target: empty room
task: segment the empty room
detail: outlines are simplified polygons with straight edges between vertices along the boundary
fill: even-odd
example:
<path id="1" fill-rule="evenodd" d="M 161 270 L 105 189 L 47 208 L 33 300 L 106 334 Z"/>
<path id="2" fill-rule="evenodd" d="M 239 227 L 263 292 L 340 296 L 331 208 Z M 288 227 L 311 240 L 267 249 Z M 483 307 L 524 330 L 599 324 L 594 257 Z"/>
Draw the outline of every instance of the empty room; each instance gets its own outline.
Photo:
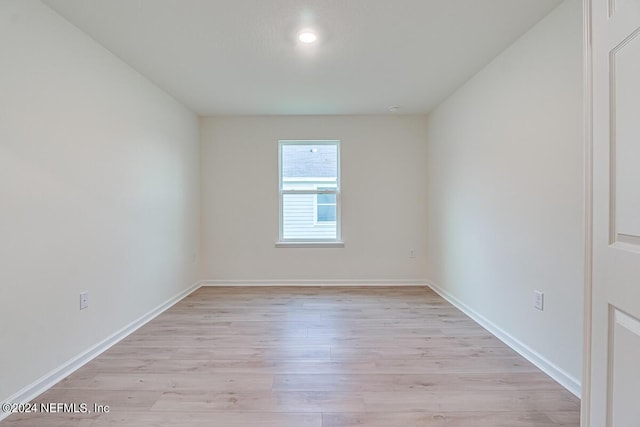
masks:
<path id="1" fill-rule="evenodd" d="M 337 427 L 529 426 L 638 427 L 640 382 L 640 169 L 640 2 L 627 0 L 0 0 L 0 425 L 22 427 L 186 426 Z"/>

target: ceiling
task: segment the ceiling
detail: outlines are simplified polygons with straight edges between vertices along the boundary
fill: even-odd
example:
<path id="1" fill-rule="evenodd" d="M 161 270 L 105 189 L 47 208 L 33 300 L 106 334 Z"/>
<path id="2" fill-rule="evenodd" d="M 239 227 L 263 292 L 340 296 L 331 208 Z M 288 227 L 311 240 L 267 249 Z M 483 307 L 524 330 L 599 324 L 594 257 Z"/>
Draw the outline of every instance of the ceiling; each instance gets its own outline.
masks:
<path id="1" fill-rule="evenodd" d="M 426 113 L 462 84 L 553 9 L 562 0 L 42 0 L 48 5 L 199 115 L 356 114 L 388 113 L 391 105 L 398 105 L 400 113 Z M 307 27 L 317 30 L 320 39 L 313 45 L 304 45 L 295 38 L 300 30 Z"/>

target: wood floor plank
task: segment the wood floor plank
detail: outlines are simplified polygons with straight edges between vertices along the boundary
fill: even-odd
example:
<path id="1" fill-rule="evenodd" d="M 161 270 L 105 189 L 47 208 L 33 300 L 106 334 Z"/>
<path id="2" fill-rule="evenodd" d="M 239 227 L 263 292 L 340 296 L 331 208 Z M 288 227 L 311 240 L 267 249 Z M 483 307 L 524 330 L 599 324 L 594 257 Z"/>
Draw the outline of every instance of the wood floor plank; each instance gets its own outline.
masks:
<path id="1" fill-rule="evenodd" d="M 163 392 L 181 390 L 212 391 L 255 391 L 268 392 L 273 388 L 274 375 L 248 374 L 207 374 L 207 380 L 203 381 L 202 373 L 148 373 L 117 372 L 119 373 L 102 373 L 86 376 L 74 375 L 61 382 L 57 387 L 68 389 L 99 390 L 112 390 L 131 391 L 135 390 L 152 391 L 159 391 Z"/>
<path id="2" fill-rule="evenodd" d="M 497 375 L 493 373 L 463 374 L 454 376 L 449 374 L 383 374 L 377 373 L 353 374 L 278 374 L 274 376 L 273 390 L 280 391 L 361 391 L 381 392 L 390 391 L 397 392 L 430 391 L 436 392 L 470 390 L 478 391 L 509 390 L 515 391 L 530 390 L 545 390 L 552 391 L 556 390 L 558 385 L 552 379 L 542 376 L 538 372 L 524 373 L 512 373 Z"/>
<path id="3" fill-rule="evenodd" d="M 499 412 L 546 411 L 579 411 L 579 401 L 572 395 L 561 395 L 545 390 L 495 390 L 478 392 L 477 390 L 433 391 L 392 392 L 363 392 L 362 397 L 367 408 L 367 412 L 388 412 L 393 411 L 416 412 L 424 411 L 437 412 L 450 412 L 481 411 L 489 408 L 493 411 Z"/>
<path id="4" fill-rule="evenodd" d="M 178 412 L 162 411 L 160 412 L 133 412 L 111 413 L 100 417 L 89 427 L 119 427 L 123 426 L 132 427 L 209 427 L 213 426 L 238 427 L 258 426 L 263 427 L 322 427 L 322 413 L 295 413 L 291 412 L 283 413 L 237 412 L 219 412 L 214 414 L 205 412 L 183 411 Z"/>
<path id="5" fill-rule="evenodd" d="M 3 421 L 0 425 L 23 427 L 194 426 L 236 427 L 254 425 L 264 427 L 438 427 L 442 426 L 479 427 L 544 427 L 579 426 L 579 400 L 539 370 L 429 289 L 414 287 L 206 287 L 196 291 L 36 399 L 37 402 L 94 403 L 109 405 L 109 413 L 15 414 Z"/>
<path id="6" fill-rule="evenodd" d="M 322 417 L 322 427 L 449 427 L 453 426 L 458 427 L 547 427 L 556 425 L 546 414 L 538 412 L 514 412 L 509 413 L 499 412 L 468 412 L 452 413 L 436 412 L 432 413 L 418 412 L 361 413 L 324 413 Z"/>
<path id="7" fill-rule="evenodd" d="M 431 345 L 423 347 L 362 347 L 332 346 L 330 354 L 332 360 L 364 360 L 399 359 L 436 359 L 476 357 L 518 357 L 513 350 L 507 348 L 501 347 L 463 346 L 443 346 Z"/>
<path id="8" fill-rule="evenodd" d="M 225 412 L 229 411 L 236 412 L 324 412 L 328 411 L 333 412 L 365 411 L 366 407 L 362 393 L 338 392 L 273 392 L 269 393 L 251 392 L 225 392 L 221 393 L 209 392 L 186 392 L 171 392 L 163 393 L 151 410 L 158 411 L 194 411 Z"/>

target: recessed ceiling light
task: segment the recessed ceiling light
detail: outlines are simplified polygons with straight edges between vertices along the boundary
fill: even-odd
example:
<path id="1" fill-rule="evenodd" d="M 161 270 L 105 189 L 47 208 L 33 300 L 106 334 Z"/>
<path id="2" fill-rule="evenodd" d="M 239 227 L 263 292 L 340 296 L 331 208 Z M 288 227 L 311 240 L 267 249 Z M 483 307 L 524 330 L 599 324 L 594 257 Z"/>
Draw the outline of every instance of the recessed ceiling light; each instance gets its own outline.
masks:
<path id="1" fill-rule="evenodd" d="M 306 31 L 302 31 L 298 36 L 298 39 L 302 42 L 307 44 L 315 42 L 317 39 L 317 35 L 313 32 L 308 30 L 304 30 Z"/>

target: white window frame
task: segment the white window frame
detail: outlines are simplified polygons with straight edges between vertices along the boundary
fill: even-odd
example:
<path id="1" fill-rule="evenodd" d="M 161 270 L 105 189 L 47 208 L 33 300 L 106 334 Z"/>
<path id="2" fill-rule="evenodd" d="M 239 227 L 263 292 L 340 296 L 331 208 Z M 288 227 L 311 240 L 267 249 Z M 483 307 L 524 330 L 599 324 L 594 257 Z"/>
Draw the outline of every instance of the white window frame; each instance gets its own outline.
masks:
<path id="1" fill-rule="evenodd" d="M 276 243 L 276 247 L 344 247 L 341 237 L 341 215 L 340 202 L 341 190 L 340 140 L 280 140 L 278 143 L 278 181 L 279 203 L 279 228 L 278 239 Z M 337 148 L 337 165 L 336 190 L 318 190 L 318 188 L 306 190 L 283 190 L 282 168 L 283 164 L 282 159 L 282 147 L 287 145 L 307 145 L 311 146 L 324 145 L 335 145 Z M 283 236 L 283 202 L 285 194 L 313 194 L 315 199 L 314 204 L 314 210 L 318 194 L 336 194 L 336 239 L 285 239 Z M 317 219 L 317 213 L 314 212 L 314 224 Z"/>

